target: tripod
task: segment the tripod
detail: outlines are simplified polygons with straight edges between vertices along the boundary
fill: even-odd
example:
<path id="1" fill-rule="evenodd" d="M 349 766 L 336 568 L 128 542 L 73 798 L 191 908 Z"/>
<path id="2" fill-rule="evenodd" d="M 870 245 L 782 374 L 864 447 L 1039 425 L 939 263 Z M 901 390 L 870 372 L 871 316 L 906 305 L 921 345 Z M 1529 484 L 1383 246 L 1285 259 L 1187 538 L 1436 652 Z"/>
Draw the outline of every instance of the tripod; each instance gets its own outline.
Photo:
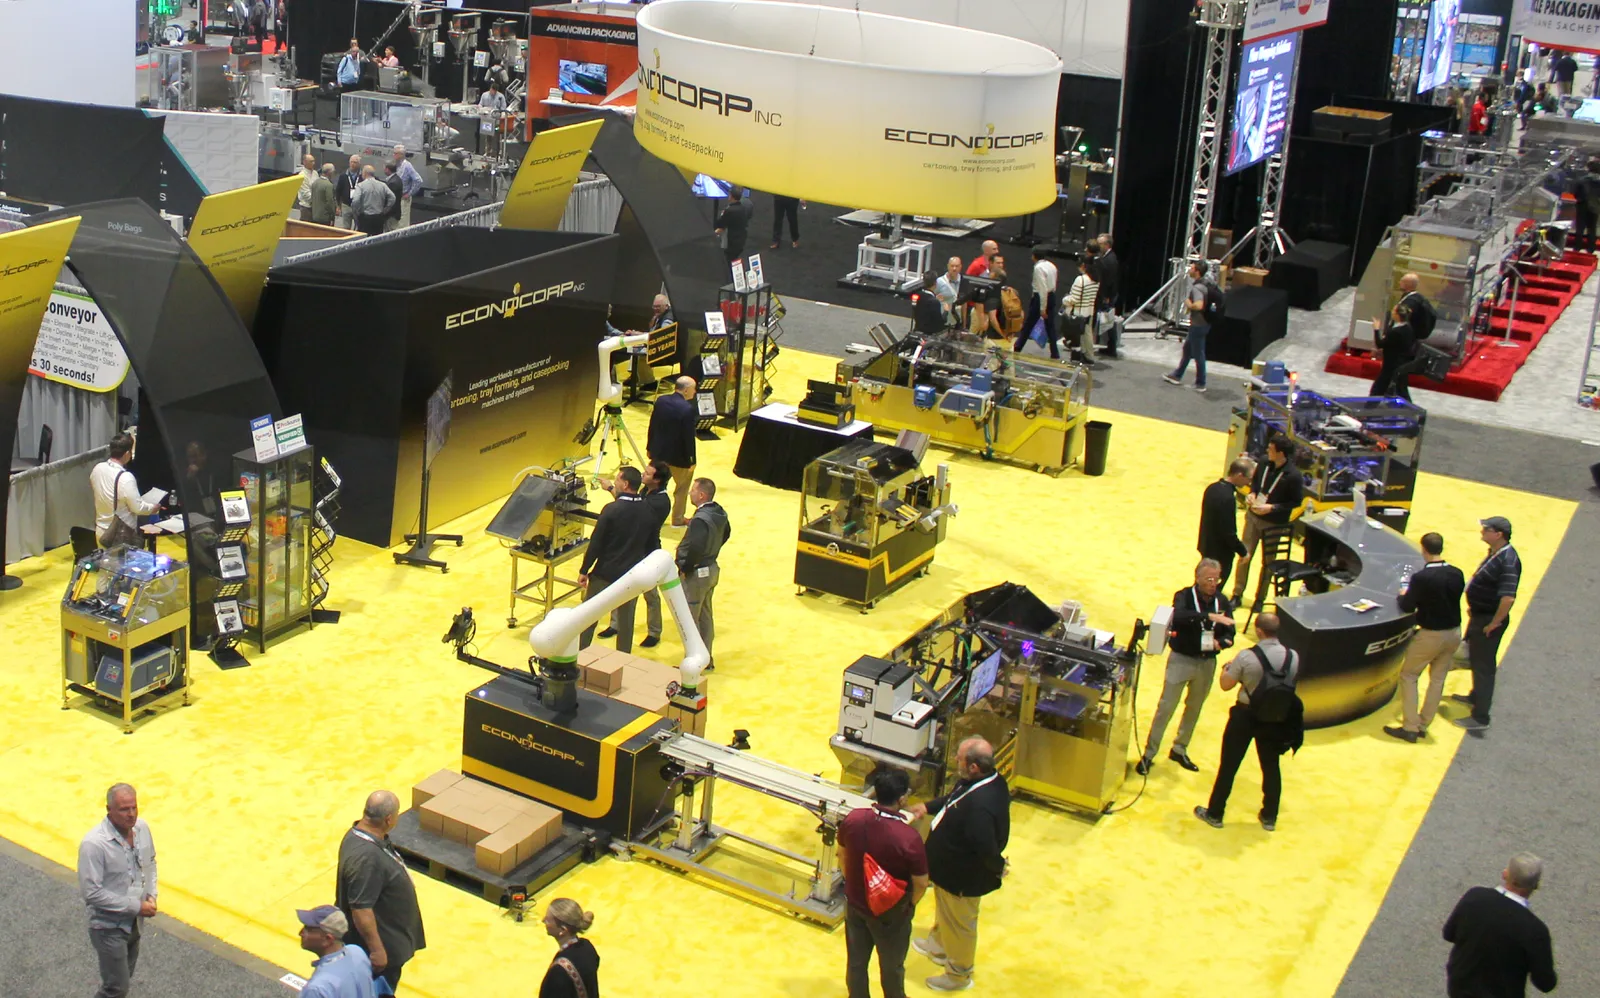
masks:
<path id="1" fill-rule="evenodd" d="M 619 465 L 622 459 L 624 439 L 638 461 L 638 465 L 641 469 L 645 462 L 637 445 L 622 416 L 622 405 L 611 403 L 602 404 L 597 431 L 601 437 L 593 475 L 598 479 L 604 466 L 608 444 L 613 445 L 619 457 Z"/>

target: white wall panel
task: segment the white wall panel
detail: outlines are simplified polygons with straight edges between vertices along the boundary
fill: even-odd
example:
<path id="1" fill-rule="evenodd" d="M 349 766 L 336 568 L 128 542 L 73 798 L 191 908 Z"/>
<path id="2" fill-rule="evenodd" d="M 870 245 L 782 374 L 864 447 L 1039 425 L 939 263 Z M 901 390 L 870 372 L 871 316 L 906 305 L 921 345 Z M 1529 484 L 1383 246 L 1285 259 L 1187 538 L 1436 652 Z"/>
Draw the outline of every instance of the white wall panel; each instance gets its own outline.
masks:
<path id="1" fill-rule="evenodd" d="M 132 0 L 0 0 L 0 93 L 92 104 L 132 107 L 135 102 L 135 5 Z"/>

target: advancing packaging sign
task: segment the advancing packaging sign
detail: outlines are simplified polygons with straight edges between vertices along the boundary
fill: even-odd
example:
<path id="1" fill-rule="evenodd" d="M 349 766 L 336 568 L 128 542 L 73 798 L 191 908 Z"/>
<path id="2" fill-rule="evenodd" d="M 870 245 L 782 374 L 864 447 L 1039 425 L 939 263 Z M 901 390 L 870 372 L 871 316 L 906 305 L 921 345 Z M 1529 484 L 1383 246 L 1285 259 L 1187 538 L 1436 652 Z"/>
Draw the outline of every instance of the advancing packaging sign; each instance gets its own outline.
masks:
<path id="1" fill-rule="evenodd" d="M 115 333 L 93 300 L 83 295 L 57 290 L 51 296 L 38 332 L 29 369 L 30 374 L 92 392 L 109 392 L 120 386 L 128 374 L 129 362 Z"/>
<path id="2" fill-rule="evenodd" d="M 1591 52 L 1600 51 L 1600 4 L 1589 0 L 1513 0 L 1510 32 L 1522 35 L 1525 41 L 1536 42 L 1542 46 Z"/>
<path id="3" fill-rule="evenodd" d="M 889 212 L 960 217 L 1007 217 L 1039 210 L 1055 200 L 1055 108 L 1062 62 L 1048 49 L 1011 38 L 945 25 L 807 4 L 741 1 L 736 24 L 722 0 L 674 0 L 641 8 L 638 17 L 640 53 L 635 134 L 643 148 L 689 172 L 725 177 L 774 193 Z M 886 50 L 897 54 L 892 62 L 874 62 Z M 747 47 L 752 37 L 764 40 L 761 48 Z"/>
<path id="4" fill-rule="evenodd" d="M 1260 162 L 1279 152 L 1288 123 L 1290 94 L 1293 84 L 1298 35 L 1290 34 L 1245 45 L 1242 51 L 1226 171 L 1231 174 Z"/>
<path id="5" fill-rule="evenodd" d="M 1273 37 L 1291 32 L 1295 32 L 1327 23 L 1330 0 L 1251 0 L 1247 13 L 1242 40 L 1249 42 Z"/>

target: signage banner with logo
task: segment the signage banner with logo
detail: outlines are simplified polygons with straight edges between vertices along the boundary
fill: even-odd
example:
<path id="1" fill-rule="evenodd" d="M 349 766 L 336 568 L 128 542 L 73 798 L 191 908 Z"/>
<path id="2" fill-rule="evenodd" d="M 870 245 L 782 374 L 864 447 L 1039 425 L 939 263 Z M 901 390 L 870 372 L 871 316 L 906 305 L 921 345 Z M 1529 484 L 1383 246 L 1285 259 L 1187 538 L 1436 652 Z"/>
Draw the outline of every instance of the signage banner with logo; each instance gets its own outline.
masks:
<path id="1" fill-rule="evenodd" d="M 778 2 L 740 2 L 736 19 L 722 0 L 673 0 L 640 8 L 635 135 L 645 150 L 681 168 L 780 194 L 888 212 L 956 217 L 1008 217 L 1040 210 L 1055 200 L 1055 120 L 1062 61 L 1049 49 L 1016 39 L 947 25 L 836 8 Z M 893 64 L 875 61 L 883 51 L 896 54 Z"/>
<path id="2" fill-rule="evenodd" d="M 1243 41 L 1250 42 L 1311 28 L 1327 23 L 1330 0 L 1250 0 L 1243 31 Z"/>
<path id="3" fill-rule="evenodd" d="M 208 196 L 202 201 L 189 232 L 188 245 L 208 268 L 238 312 L 247 330 L 252 326 L 268 272 L 303 178 L 298 175 Z"/>
<path id="4" fill-rule="evenodd" d="M 129 361 L 114 331 L 92 299 L 84 295 L 57 289 L 50 297 L 35 343 L 29 373 L 52 381 L 93 392 L 103 393 L 115 390 L 125 379 L 129 369 Z"/>
<path id="5" fill-rule="evenodd" d="M 1513 0 L 1510 31 L 1514 34 L 1521 34 L 1525 41 L 1537 43 L 1542 46 L 1589 52 L 1600 52 L 1600 4 L 1575 0 Z"/>
<path id="6" fill-rule="evenodd" d="M 532 230 L 556 230 L 563 217 L 569 195 L 603 122 L 599 119 L 539 132 L 530 143 L 522 164 L 505 198 L 500 215 L 500 226 Z"/>
<path id="7" fill-rule="evenodd" d="M 80 223 L 78 216 L 0 234 L 0 452 L 11 456 L 15 445 L 19 411 L 36 336 L 49 304 L 51 292 Z M 14 588 L 21 583 L 4 575 L 6 524 L 9 490 L 0 494 L 0 589 Z"/>
<path id="8" fill-rule="evenodd" d="M 619 22 L 620 18 L 605 18 L 595 15 L 570 14 L 566 15 L 553 12 L 541 12 L 536 7 L 529 23 L 529 35 L 557 38 L 574 41 L 610 44 L 637 45 L 637 31 L 633 25 Z"/>

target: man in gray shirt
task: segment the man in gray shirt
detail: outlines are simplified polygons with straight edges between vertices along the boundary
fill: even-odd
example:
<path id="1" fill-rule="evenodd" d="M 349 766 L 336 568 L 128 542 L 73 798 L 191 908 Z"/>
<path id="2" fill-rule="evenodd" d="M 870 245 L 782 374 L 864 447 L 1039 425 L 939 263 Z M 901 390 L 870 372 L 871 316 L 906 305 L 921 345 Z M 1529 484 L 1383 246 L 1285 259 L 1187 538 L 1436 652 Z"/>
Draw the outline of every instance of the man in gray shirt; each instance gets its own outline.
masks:
<path id="1" fill-rule="evenodd" d="M 1302 716 L 1294 689 L 1298 679 L 1299 655 L 1278 642 L 1279 620 L 1275 614 L 1260 614 L 1255 619 L 1257 645 L 1238 654 L 1223 668 L 1218 685 L 1225 691 L 1240 687 L 1238 701 L 1230 710 L 1222 741 L 1221 758 L 1209 803 L 1193 809 L 1197 818 L 1216 828 L 1222 827 L 1224 812 L 1238 768 L 1253 741 L 1262 772 L 1263 802 L 1258 818 L 1265 830 L 1274 831 L 1281 797 L 1280 755 L 1287 747 L 1298 747 Z"/>
<path id="2" fill-rule="evenodd" d="M 89 936 L 98 958 L 102 983 L 95 998 L 122 998 L 129 994 L 130 981 L 138 959 L 140 940 L 140 920 L 156 915 L 157 881 L 156 857 L 149 826 L 139 817 L 136 793 L 134 787 L 121 782 L 107 790 L 107 817 L 84 837 L 79 848 L 78 872 L 80 888 L 89 916 Z"/>
<path id="3" fill-rule="evenodd" d="M 351 210 L 358 230 L 368 235 L 375 235 L 382 232 L 390 211 L 396 200 L 395 195 L 385 183 L 375 178 L 374 168 L 369 164 L 362 167 L 362 179 L 351 194 Z"/>

